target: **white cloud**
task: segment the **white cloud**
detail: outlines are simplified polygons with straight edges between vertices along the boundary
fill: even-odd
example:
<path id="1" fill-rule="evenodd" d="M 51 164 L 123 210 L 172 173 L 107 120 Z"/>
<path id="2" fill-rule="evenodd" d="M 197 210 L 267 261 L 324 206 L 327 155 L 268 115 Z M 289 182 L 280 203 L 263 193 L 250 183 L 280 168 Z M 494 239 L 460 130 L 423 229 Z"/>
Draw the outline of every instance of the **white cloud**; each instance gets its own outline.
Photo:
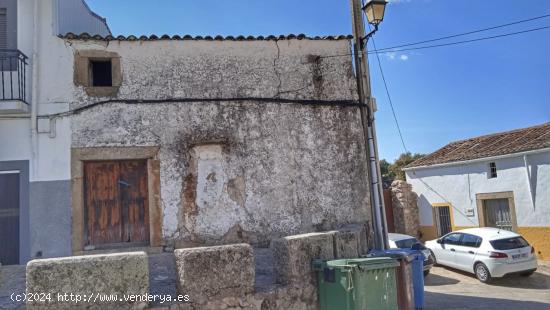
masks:
<path id="1" fill-rule="evenodd" d="M 395 60 L 407 61 L 409 58 L 410 57 L 406 54 L 398 54 L 394 52 L 389 52 L 385 54 L 388 60 L 392 61 Z"/>

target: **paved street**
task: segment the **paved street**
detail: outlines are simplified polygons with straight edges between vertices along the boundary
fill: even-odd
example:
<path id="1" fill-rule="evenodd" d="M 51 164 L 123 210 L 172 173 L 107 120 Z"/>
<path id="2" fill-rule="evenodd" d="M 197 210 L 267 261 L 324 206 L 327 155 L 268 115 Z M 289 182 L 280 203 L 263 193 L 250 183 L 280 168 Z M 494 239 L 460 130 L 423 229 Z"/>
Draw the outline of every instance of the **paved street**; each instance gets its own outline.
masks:
<path id="1" fill-rule="evenodd" d="M 434 267 L 431 274 L 426 279 L 426 309 L 444 309 L 451 310 L 465 309 L 472 310 L 476 309 L 523 310 L 550 310 L 550 273 L 550 269 L 540 268 L 540 273 L 539 271 L 529 278 L 514 277 L 499 279 L 490 285 L 482 284 L 472 275 L 441 267 Z"/>

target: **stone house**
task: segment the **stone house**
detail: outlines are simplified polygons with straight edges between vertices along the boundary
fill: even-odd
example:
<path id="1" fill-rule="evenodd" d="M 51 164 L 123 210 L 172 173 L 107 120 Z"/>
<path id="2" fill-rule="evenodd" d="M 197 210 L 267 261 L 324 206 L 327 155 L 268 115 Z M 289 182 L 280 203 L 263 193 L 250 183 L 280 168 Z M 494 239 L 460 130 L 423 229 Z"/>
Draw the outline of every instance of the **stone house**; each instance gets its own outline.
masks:
<path id="1" fill-rule="evenodd" d="M 450 231 L 472 227 L 497 227 L 517 232 L 524 236 L 535 248 L 540 259 L 550 260 L 550 189 L 547 184 L 550 180 L 550 122 L 541 125 L 483 136 L 454 142 L 427 156 L 414 162 L 405 168 L 406 178 L 418 196 L 418 204 L 420 219 L 420 229 L 425 240 L 433 239 L 443 235 Z"/>
<path id="2" fill-rule="evenodd" d="M 273 238 L 294 234 L 334 229 L 347 224 L 369 222 L 370 212 L 365 154 L 351 57 L 324 57 L 350 53 L 350 37 L 313 37 L 301 35 L 256 37 L 128 36 L 113 37 L 104 19 L 91 12 L 82 0 L 22 0 L 9 2 L 16 7 L 16 25 L 17 41 L 13 47 L 25 56 L 26 66 L 18 71 L 27 91 L 22 99 L 0 101 L 0 214 L 1 226 L 0 258 L 3 264 L 23 263 L 32 258 L 67 256 L 113 249 L 142 248 L 152 251 L 168 248 L 243 242 L 266 247 Z"/>

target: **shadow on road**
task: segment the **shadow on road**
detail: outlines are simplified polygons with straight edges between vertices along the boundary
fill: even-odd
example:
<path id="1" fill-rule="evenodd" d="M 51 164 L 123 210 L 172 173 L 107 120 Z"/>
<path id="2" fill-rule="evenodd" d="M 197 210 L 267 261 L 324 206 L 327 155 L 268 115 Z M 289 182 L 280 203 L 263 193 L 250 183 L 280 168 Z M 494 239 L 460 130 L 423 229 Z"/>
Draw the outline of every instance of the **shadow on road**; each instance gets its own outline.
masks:
<path id="1" fill-rule="evenodd" d="M 508 276 L 501 278 L 494 278 L 492 282 L 488 285 L 505 287 L 525 289 L 534 289 L 545 290 L 550 289 L 550 275 L 540 272 L 537 272 L 529 277 L 523 277 L 517 274 Z M 442 267 L 451 272 L 459 274 L 463 276 L 471 278 L 473 280 L 478 281 L 474 274 L 469 273 L 448 267 Z M 438 275 L 430 274 L 426 279 L 425 286 L 430 286 L 429 282 L 433 281 L 429 277 Z M 440 276 L 438 277 L 457 281 L 457 282 L 448 284 L 454 284 L 460 282 L 454 279 Z M 438 285 L 447 285 L 447 282 L 443 284 L 431 284 L 435 286 Z M 433 280 L 437 282 L 437 279 Z"/>
<path id="2" fill-rule="evenodd" d="M 435 274 L 432 273 L 425 277 L 425 286 L 436 286 L 451 285 L 459 283 L 460 281 L 455 279 Z"/>
<path id="3" fill-rule="evenodd" d="M 550 302 L 546 303 L 527 301 L 521 301 L 505 299 L 487 298 L 469 296 L 446 294 L 430 292 L 426 292 L 426 304 L 424 308 L 426 310 L 437 310 L 441 309 L 450 310 L 473 310 L 482 309 L 515 310 L 519 309 L 524 310 L 546 310 L 550 309 Z"/>
<path id="4" fill-rule="evenodd" d="M 510 276 L 502 278 L 497 278 L 492 281 L 489 285 L 508 287 L 514 288 L 531 289 L 550 289 L 550 276 L 542 273 L 537 272 L 529 277 L 522 277 L 518 275 Z"/>

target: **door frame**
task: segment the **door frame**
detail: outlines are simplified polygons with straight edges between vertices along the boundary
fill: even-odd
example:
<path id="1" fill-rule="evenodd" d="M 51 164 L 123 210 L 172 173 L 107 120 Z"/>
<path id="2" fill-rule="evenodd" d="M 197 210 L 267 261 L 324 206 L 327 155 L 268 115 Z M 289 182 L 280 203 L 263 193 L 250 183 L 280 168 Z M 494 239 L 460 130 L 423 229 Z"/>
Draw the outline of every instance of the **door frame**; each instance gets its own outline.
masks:
<path id="1" fill-rule="evenodd" d="M 71 154 L 72 204 L 72 249 L 73 255 L 83 254 L 84 249 L 86 224 L 84 214 L 84 161 L 108 161 L 131 160 L 147 160 L 147 176 L 149 219 L 149 247 L 158 247 L 162 246 L 162 214 L 160 194 L 160 162 L 158 158 L 159 147 L 91 147 L 89 148 L 71 148 Z"/>
<path id="2" fill-rule="evenodd" d="M 432 203 L 432 218 L 433 224 L 437 238 L 444 236 L 444 235 L 439 236 L 438 230 L 438 226 L 436 212 L 436 208 L 447 207 L 449 208 L 451 231 L 452 233 L 455 229 L 454 218 L 454 210 L 451 204 L 446 202 L 444 203 Z"/>
<path id="3" fill-rule="evenodd" d="M 30 260 L 30 220 L 29 209 L 30 201 L 29 166 L 29 160 L 22 160 L 20 161 L 0 161 L 0 171 L 8 171 L 13 172 L 18 171 L 19 175 L 19 194 L 20 196 L 19 203 L 19 264 L 24 264 Z"/>
<path id="4" fill-rule="evenodd" d="M 476 193 L 476 202 L 477 206 L 479 227 L 487 227 L 485 219 L 485 213 L 484 202 L 485 200 L 500 199 L 507 199 L 510 210 L 511 219 L 512 223 L 512 231 L 517 232 L 518 230 L 516 213 L 514 199 L 514 195 L 513 191 L 508 191 L 506 192 L 482 193 Z"/>

